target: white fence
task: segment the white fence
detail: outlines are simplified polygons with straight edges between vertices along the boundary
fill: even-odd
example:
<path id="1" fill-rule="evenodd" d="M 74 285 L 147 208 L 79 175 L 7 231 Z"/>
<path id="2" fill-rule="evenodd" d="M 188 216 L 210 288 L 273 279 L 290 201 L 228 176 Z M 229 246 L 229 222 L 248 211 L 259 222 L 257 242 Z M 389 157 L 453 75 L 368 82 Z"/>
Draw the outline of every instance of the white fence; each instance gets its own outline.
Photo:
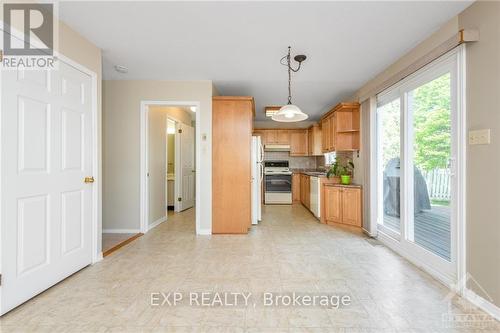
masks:
<path id="1" fill-rule="evenodd" d="M 426 181 L 428 188 L 429 195 L 431 199 L 440 200 L 451 200 L 451 184 L 450 169 L 434 169 L 429 171 L 422 171 L 422 174 Z"/>

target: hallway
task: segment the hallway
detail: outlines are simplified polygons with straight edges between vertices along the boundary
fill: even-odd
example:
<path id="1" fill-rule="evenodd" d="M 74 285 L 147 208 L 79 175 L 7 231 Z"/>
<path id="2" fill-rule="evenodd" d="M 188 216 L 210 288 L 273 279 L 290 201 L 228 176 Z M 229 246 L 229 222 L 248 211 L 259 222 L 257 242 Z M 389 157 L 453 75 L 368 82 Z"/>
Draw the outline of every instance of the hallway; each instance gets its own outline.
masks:
<path id="1" fill-rule="evenodd" d="M 369 242 L 358 232 L 319 224 L 301 205 L 288 206 L 263 206 L 263 222 L 252 229 L 249 235 L 221 236 L 194 236 L 194 209 L 170 216 L 169 220 L 97 264 L 86 268 L 1 318 L 0 323 L 2 332 L 17 331 L 57 332 L 61 331 L 112 332 L 305 332 L 304 328 L 318 328 L 317 332 L 334 332 L 349 327 L 354 332 L 364 329 L 383 332 L 415 332 L 446 331 L 443 314 L 479 313 L 456 301 L 449 303 L 445 299 L 449 291 L 438 282 L 383 246 Z M 339 309 L 296 307 L 264 307 L 261 302 L 247 307 L 226 307 L 150 306 L 151 292 L 166 292 L 175 290 L 184 292 L 207 291 L 251 292 L 255 301 L 265 292 L 297 292 L 313 294 L 350 295 L 352 304 Z M 500 325 L 496 322 L 487 327 L 491 332 L 500 330 Z"/>

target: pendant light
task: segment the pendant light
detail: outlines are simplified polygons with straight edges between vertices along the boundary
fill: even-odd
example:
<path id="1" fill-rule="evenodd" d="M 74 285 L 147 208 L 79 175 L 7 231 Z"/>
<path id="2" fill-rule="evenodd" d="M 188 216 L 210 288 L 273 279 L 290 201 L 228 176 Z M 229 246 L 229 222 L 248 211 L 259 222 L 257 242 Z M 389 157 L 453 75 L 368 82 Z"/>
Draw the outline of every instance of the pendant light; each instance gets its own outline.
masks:
<path id="1" fill-rule="evenodd" d="M 295 69 L 291 67 L 291 48 L 289 45 L 288 50 L 288 54 L 281 59 L 281 64 L 287 66 L 288 72 L 288 92 L 289 92 L 287 105 L 281 107 L 279 111 L 272 116 L 272 120 L 280 122 L 296 122 L 306 120 L 308 117 L 308 115 L 302 112 L 298 106 L 292 104 L 291 89 L 291 72 L 297 72 L 300 70 L 301 64 L 307 57 L 304 55 L 296 55 L 293 59 L 299 63 L 297 68 Z M 283 62 L 285 59 L 286 63 Z"/>

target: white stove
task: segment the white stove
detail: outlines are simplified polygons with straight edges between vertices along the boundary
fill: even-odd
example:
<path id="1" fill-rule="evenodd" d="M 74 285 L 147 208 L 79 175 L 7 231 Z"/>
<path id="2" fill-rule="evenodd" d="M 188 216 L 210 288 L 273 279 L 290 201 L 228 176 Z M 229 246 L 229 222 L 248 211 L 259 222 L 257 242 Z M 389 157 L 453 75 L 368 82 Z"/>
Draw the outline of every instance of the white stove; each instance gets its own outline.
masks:
<path id="1" fill-rule="evenodd" d="M 289 161 L 264 161 L 264 167 L 265 189 L 264 187 L 265 196 L 264 200 L 265 204 L 292 204 L 292 173 L 289 168 Z"/>

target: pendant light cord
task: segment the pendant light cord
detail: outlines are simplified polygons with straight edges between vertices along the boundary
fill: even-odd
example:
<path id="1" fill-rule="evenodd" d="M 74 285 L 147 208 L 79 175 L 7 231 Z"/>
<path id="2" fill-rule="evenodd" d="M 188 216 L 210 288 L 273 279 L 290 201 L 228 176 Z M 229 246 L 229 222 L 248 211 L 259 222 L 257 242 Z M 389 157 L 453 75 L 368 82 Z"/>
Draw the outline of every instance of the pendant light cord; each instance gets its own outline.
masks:
<path id="1" fill-rule="evenodd" d="M 289 45 L 288 50 L 287 60 L 288 74 L 288 105 L 291 105 L 292 103 L 291 98 L 291 73 L 290 56 L 291 48 Z"/>
<path id="2" fill-rule="evenodd" d="M 292 68 L 291 63 L 291 48 L 292 47 L 288 46 L 288 54 L 282 58 L 281 58 L 280 62 L 282 65 L 287 66 L 288 74 L 288 105 L 292 105 L 291 86 L 291 72 L 297 72 L 300 70 L 301 66 L 301 62 L 299 62 L 299 64 L 297 68 L 296 69 Z M 286 60 L 285 64 L 284 60 Z"/>

